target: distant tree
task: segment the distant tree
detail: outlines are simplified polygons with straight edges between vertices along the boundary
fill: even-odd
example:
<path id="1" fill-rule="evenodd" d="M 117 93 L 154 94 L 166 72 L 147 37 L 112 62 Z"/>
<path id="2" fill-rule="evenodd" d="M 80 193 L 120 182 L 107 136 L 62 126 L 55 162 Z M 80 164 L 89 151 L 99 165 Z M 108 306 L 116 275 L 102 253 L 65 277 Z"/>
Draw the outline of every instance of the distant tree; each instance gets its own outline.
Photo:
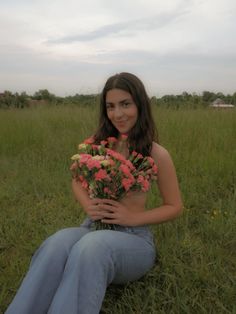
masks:
<path id="1" fill-rule="evenodd" d="M 217 97 L 215 98 L 218 98 L 225 99 L 225 95 L 221 92 L 217 92 L 215 96 Z"/>
<path id="2" fill-rule="evenodd" d="M 193 93 L 192 96 L 192 103 L 196 105 L 197 103 L 197 105 L 201 103 L 202 101 L 202 97 L 198 95 L 195 93 Z"/>
<path id="3" fill-rule="evenodd" d="M 23 108 L 28 106 L 28 101 L 29 97 L 26 92 L 22 92 L 21 94 L 16 96 L 16 107 L 19 108 Z"/>
<path id="4" fill-rule="evenodd" d="M 232 96 L 232 104 L 236 105 L 236 91 Z"/>
<path id="5" fill-rule="evenodd" d="M 185 91 L 182 93 L 182 97 L 183 101 L 190 101 L 192 99 L 192 95 L 188 93 Z"/>
<path id="6" fill-rule="evenodd" d="M 6 90 L 1 97 L 1 107 L 4 108 L 11 108 L 9 107 L 14 106 L 14 97 L 12 93 L 10 91 Z"/>
<path id="7" fill-rule="evenodd" d="M 203 101 L 208 103 L 214 101 L 214 99 L 218 97 L 219 96 L 217 96 L 212 92 L 207 91 L 203 91 L 202 95 L 202 99 Z"/>
<path id="8" fill-rule="evenodd" d="M 35 92 L 34 96 L 33 94 L 33 99 L 38 100 L 43 100 L 51 102 L 55 100 L 56 99 L 55 95 L 50 93 L 47 89 L 40 89 L 39 91 Z"/>

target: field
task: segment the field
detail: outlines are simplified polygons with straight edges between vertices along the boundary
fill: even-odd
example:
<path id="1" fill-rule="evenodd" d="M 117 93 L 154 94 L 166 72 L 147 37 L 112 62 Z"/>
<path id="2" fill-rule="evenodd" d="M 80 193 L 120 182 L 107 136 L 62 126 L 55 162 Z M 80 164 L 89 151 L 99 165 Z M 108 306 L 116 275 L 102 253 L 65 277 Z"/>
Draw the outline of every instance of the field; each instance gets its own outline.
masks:
<path id="1" fill-rule="evenodd" d="M 176 110 L 153 108 L 161 143 L 170 152 L 175 164 L 184 203 L 184 214 L 175 221 L 152 227 L 161 261 L 143 278 L 135 283 L 131 283 L 123 287 L 109 287 L 101 312 L 106 314 L 187 313 L 236 313 L 236 238 L 235 234 L 236 218 L 236 110 L 184 109 Z M 12 299 L 28 267 L 32 254 L 43 240 L 58 229 L 70 226 L 77 226 L 84 219 L 84 214 L 73 198 L 70 186 L 70 156 L 74 154 L 78 143 L 93 132 L 97 121 L 97 109 L 94 103 L 89 106 L 57 106 L 16 110 L 0 111 L 0 269 L 0 314 L 4 311 Z M 152 208 L 161 202 L 155 185 L 150 192 L 147 208 Z"/>

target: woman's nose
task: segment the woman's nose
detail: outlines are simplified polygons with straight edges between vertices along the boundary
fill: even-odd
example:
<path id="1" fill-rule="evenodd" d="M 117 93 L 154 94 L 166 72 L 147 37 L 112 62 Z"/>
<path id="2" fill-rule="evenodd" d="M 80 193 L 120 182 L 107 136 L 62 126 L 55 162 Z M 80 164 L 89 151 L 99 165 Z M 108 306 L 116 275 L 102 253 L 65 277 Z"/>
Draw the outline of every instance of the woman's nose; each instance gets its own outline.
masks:
<path id="1" fill-rule="evenodd" d="M 122 109 L 120 107 L 116 107 L 114 111 L 114 116 L 115 118 L 119 118 L 122 117 L 123 113 Z"/>

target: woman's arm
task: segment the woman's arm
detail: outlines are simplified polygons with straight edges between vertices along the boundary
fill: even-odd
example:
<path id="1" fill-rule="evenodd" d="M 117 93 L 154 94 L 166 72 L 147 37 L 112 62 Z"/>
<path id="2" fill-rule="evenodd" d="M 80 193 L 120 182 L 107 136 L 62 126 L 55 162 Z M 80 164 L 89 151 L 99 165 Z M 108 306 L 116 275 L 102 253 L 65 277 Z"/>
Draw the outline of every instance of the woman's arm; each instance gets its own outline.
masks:
<path id="1" fill-rule="evenodd" d="M 153 145 L 152 154 L 151 154 L 158 167 L 158 177 L 157 182 L 161 197 L 162 197 L 162 205 L 153 209 L 138 213 L 134 219 L 134 225 L 149 224 L 153 224 L 160 223 L 171 220 L 175 218 L 181 214 L 183 206 L 178 182 L 174 165 L 170 156 L 167 150 L 158 144 L 154 143 Z"/>

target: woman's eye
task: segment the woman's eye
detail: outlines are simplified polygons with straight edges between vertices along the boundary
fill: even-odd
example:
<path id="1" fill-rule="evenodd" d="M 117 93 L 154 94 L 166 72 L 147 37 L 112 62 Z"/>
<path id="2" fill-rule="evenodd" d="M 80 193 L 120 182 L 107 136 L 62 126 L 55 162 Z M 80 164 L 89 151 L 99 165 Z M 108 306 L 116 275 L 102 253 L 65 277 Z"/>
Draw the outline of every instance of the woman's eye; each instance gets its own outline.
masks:
<path id="1" fill-rule="evenodd" d="M 107 110 L 112 110 L 113 108 L 113 106 L 109 104 L 107 104 L 106 107 Z"/>
<path id="2" fill-rule="evenodd" d="M 127 107 L 131 104 L 127 102 L 128 103 L 123 103 L 123 107 Z"/>

